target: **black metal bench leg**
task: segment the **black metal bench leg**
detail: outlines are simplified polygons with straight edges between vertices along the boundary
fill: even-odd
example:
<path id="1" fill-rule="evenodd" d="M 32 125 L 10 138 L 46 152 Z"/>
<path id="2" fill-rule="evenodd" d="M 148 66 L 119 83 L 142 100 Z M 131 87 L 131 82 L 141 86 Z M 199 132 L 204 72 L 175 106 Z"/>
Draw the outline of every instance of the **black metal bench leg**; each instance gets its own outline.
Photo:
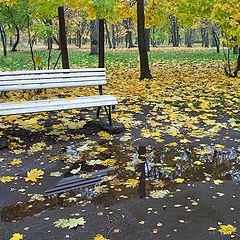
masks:
<path id="1" fill-rule="evenodd" d="M 100 116 L 101 106 L 97 108 L 97 112 L 96 117 L 99 118 Z"/>
<path id="2" fill-rule="evenodd" d="M 107 106 L 104 107 L 109 121 L 110 126 L 112 126 L 112 122 L 111 109 L 112 106 L 108 106 L 108 109 Z"/>
<path id="3" fill-rule="evenodd" d="M 109 123 L 111 127 L 112 125 L 112 115 L 111 106 L 109 106 Z"/>
<path id="4" fill-rule="evenodd" d="M 4 148 L 7 148 L 8 145 L 7 141 L 7 137 L 4 135 L 0 137 L 0 150 Z"/>

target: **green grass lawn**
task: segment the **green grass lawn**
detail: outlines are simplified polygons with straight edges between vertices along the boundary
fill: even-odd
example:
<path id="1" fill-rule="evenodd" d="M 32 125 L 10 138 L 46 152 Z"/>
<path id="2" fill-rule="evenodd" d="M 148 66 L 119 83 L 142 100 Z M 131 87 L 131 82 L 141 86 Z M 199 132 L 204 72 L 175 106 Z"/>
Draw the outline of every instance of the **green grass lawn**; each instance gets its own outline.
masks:
<path id="1" fill-rule="evenodd" d="M 201 48 L 191 48 L 191 49 L 183 47 L 179 48 L 167 47 L 162 47 L 157 49 L 153 49 L 149 54 L 149 59 L 151 64 L 162 62 L 175 62 L 175 61 L 184 63 L 189 62 L 197 62 L 201 61 L 203 62 L 224 61 L 223 53 L 217 54 L 216 49 L 210 48 L 211 49 Z M 0 71 L 20 70 L 33 69 L 33 66 L 30 53 L 26 51 L 20 51 L 18 52 L 12 52 L 8 53 L 7 59 L 2 56 L 2 52 L 0 52 Z M 107 50 L 105 60 L 106 58 L 106 67 L 115 66 L 121 64 L 131 67 L 136 67 L 139 63 L 138 51 L 136 47 L 135 49 L 125 49 Z M 96 67 L 98 62 L 98 56 L 89 56 L 89 51 L 85 49 L 84 50 L 78 49 L 70 49 L 69 54 L 70 61 L 71 67 L 75 68 L 80 67 Z M 48 51 L 39 51 L 35 54 L 37 54 L 41 57 L 43 64 L 43 69 L 47 68 Z M 55 50 L 52 54 L 52 62 L 51 69 L 55 64 L 56 60 L 59 55 L 59 51 Z M 232 54 L 231 59 L 236 60 L 237 56 Z"/>

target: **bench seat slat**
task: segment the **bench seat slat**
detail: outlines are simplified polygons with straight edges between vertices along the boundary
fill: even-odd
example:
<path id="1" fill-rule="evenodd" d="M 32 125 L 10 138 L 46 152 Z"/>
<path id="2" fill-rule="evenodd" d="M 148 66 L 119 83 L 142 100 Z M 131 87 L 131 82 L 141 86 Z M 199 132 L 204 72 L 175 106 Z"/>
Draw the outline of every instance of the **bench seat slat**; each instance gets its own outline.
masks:
<path id="1" fill-rule="evenodd" d="M 58 88 L 72 87 L 91 86 L 104 85 L 106 84 L 106 80 L 101 80 L 103 81 L 93 81 L 83 82 L 75 81 L 77 82 L 70 81 L 72 82 L 56 83 L 50 83 L 40 84 L 22 85 L 4 86 L 0 86 L 0 91 L 4 91 L 19 90 L 26 90 L 39 89 Z"/>
<path id="2" fill-rule="evenodd" d="M 102 96 L 80 97 L 76 98 L 72 100 L 62 99 L 41 100 L 37 101 L 22 102 L 18 104 L 10 103 L 4 103 L 0 104 L 0 115 L 5 116 L 5 115 L 9 115 L 29 113 L 45 112 L 50 111 L 65 110 L 83 108 L 102 106 L 108 106 L 117 105 L 118 103 L 116 98 L 112 96 L 106 95 L 100 95 Z"/>
<path id="3" fill-rule="evenodd" d="M 40 79 L 52 79 L 57 78 L 55 79 L 62 78 L 62 79 L 64 78 L 68 79 L 80 77 L 83 78 L 96 77 L 106 77 L 106 74 L 103 72 L 100 73 L 96 72 L 87 72 L 85 73 L 81 73 L 55 74 L 43 74 L 25 75 L 7 76 L 2 76 L 0 77 L 0 81 L 7 81 L 26 80 L 33 80 L 37 81 Z"/>
<path id="4" fill-rule="evenodd" d="M 69 73 L 92 72 L 104 72 L 105 74 L 105 68 L 83 68 L 81 69 L 64 69 L 46 70 L 41 70 L 27 71 L 23 71 L 5 72 L 0 72 L 0 76 L 10 76 L 23 75 L 40 74 L 44 74 L 61 73 Z"/>

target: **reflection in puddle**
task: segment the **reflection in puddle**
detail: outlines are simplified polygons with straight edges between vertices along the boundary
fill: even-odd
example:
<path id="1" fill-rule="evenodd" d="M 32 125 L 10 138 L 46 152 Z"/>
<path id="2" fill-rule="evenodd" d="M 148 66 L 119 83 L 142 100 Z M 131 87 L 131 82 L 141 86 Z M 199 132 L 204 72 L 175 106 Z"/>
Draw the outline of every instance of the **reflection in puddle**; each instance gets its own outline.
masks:
<path id="1" fill-rule="evenodd" d="M 218 149 L 211 146 L 202 146 L 199 148 L 192 147 L 179 149 L 175 148 L 164 148 L 149 146 L 142 146 L 136 147 L 114 144 L 110 146 L 105 145 L 101 148 L 107 150 L 94 155 L 93 153 L 84 155 L 80 161 L 78 149 L 73 146 L 66 148 L 66 154 L 78 159 L 71 169 L 57 185 L 46 191 L 46 196 L 35 197 L 29 200 L 5 207 L 1 211 L 1 217 L 2 221 L 10 221 L 17 220 L 40 213 L 45 210 L 49 210 L 61 207 L 69 207 L 73 205 L 83 204 L 85 200 L 89 200 L 98 205 L 102 204 L 109 206 L 125 200 L 138 197 L 143 198 L 149 195 L 150 191 L 165 190 L 173 191 L 176 185 L 173 179 L 182 178 L 187 182 L 191 182 L 216 179 L 240 181 L 240 163 L 239 152 L 235 149 Z M 138 180 L 135 187 L 125 183 Z"/>

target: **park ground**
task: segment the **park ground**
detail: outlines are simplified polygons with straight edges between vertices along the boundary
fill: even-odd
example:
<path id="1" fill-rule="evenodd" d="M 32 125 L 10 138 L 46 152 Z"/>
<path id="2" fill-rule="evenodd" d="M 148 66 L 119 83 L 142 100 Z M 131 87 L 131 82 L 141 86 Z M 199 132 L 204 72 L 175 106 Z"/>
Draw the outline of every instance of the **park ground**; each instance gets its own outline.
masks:
<path id="1" fill-rule="evenodd" d="M 230 239 L 232 234 L 222 234 L 218 231 L 221 225 L 231 224 L 236 230 L 232 237 L 238 239 L 238 232 L 240 228 L 240 145 L 240 79 L 224 77 L 222 55 L 216 53 L 215 49 L 187 48 L 174 49 L 167 47 L 150 52 L 150 63 L 154 79 L 139 81 L 137 49 L 108 51 L 106 55 L 106 65 L 108 77 L 108 84 L 104 89 L 104 93 L 118 96 L 119 104 L 113 114 L 114 121 L 125 125 L 125 132 L 112 134 L 105 131 L 95 118 L 95 109 L 86 109 L 2 117 L 0 121 L 1 136 L 7 136 L 8 148 L 0 148 L 0 164 L 1 168 L 0 181 L 1 188 L 0 201 L 1 220 L 0 227 L 0 239 L 8 240 L 16 233 L 23 234 L 24 239 L 62 239 L 101 240 L 100 235 L 111 240 L 169 239 L 174 240 L 214 240 Z M 97 94 L 97 90 L 93 88 L 43 90 L 38 93 L 32 91 L 12 92 L 1 98 L 1 102 L 63 97 L 70 100 L 79 95 Z M 25 52 L 11 53 L 7 60 L 1 59 L 1 71 L 32 69 L 29 53 Z M 64 193 L 47 196 L 43 193 L 58 184 L 60 180 L 69 177 L 79 177 L 85 183 L 85 187 Z M 72 49 L 69 54 L 72 68 L 97 66 L 97 57 L 89 56 L 87 51 Z M 41 170 L 35 181 L 27 181 L 27 173 L 34 169 Z M 46 52 L 38 51 L 41 58 L 48 57 Z M 71 226 L 68 220 L 73 218 L 77 220 Z M 52 54 L 57 59 L 57 52 Z"/>

